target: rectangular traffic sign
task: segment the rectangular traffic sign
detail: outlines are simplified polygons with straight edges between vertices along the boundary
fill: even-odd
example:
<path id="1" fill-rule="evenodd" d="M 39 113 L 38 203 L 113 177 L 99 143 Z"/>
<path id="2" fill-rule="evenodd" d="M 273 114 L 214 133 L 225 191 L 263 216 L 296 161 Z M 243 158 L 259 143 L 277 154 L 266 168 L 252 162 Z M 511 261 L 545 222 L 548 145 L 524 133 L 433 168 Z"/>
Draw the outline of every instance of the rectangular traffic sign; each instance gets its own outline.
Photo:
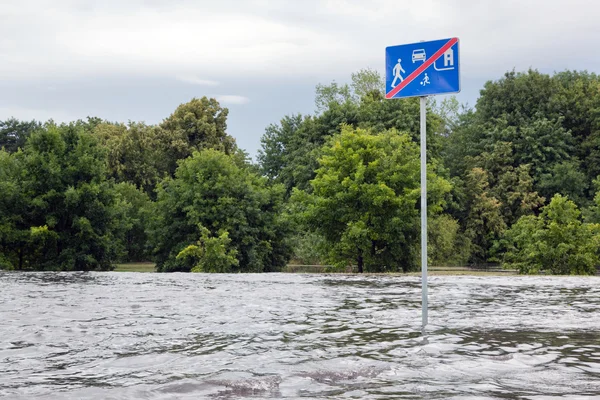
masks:
<path id="1" fill-rule="evenodd" d="M 386 98 L 391 99 L 452 93 L 460 92 L 459 43 L 458 38 L 446 39 L 386 47 Z"/>

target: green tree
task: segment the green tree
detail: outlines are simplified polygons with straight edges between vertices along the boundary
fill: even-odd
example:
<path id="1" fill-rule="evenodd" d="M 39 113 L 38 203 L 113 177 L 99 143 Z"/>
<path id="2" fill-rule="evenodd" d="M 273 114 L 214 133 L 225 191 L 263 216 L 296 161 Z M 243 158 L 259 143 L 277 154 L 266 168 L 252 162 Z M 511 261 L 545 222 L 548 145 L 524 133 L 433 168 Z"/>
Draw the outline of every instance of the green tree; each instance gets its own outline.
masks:
<path id="1" fill-rule="evenodd" d="M 549 99 L 553 112 L 561 115 L 563 127 L 572 133 L 576 146 L 574 155 L 582 162 L 582 170 L 587 176 L 588 186 L 600 173 L 600 89 L 600 76 L 584 71 L 564 71 L 552 76 L 558 87 L 557 92 Z"/>
<path id="2" fill-rule="evenodd" d="M 574 202 L 557 193 L 543 210 L 540 216 L 524 216 L 512 227 L 505 234 L 504 240 L 507 245 L 507 250 L 504 256 L 504 263 L 506 267 L 519 269 L 521 273 L 532 274 L 542 272 L 549 272 L 553 274 L 594 274 L 599 263 L 598 250 L 600 246 L 600 225 L 581 222 L 581 214 Z"/>
<path id="3" fill-rule="evenodd" d="M 0 121 L 0 149 L 4 148 L 8 152 L 12 153 L 16 152 L 18 148 L 23 148 L 28 137 L 36 130 L 41 128 L 41 124 L 34 120 L 26 122 L 27 121 L 20 121 L 14 118 L 10 118 L 4 121 Z"/>
<path id="4" fill-rule="evenodd" d="M 489 186 L 489 194 L 500 202 L 500 211 L 506 225 L 510 226 L 519 218 L 524 215 L 531 214 L 544 204 L 544 199 L 534 189 L 534 181 L 531 175 L 531 164 L 515 162 L 515 153 L 513 143 L 499 141 L 490 146 L 489 152 L 485 151 L 474 158 L 474 163 L 481 166 L 485 171 Z"/>
<path id="5" fill-rule="evenodd" d="M 168 172 L 173 175 L 177 166 L 177 160 L 184 159 L 192 155 L 194 151 L 205 149 L 213 149 L 221 151 L 227 154 L 234 154 L 237 149 L 234 138 L 226 133 L 228 109 L 221 107 L 217 100 L 212 98 L 202 97 L 201 99 L 193 98 L 190 102 L 182 104 L 167 118 L 160 124 L 159 139 L 166 154 Z"/>
<path id="6" fill-rule="evenodd" d="M 428 229 L 429 261 L 430 265 L 463 265 L 468 261 L 469 253 L 469 246 L 464 235 L 461 235 L 459 222 L 446 213 L 428 218 Z"/>
<path id="7" fill-rule="evenodd" d="M 351 74 L 351 84 L 339 84 L 335 81 L 328 85 L 320 84 L 316 86 L 315 104 L 318 112 L 323 112 L 332 107 L 334 104 L 341 105 L 345 103 L 354 103 L 356 106 L 366 96 L 382 96 L 385 88 L 384 80 L 377 70 L 369 68 L 365 68 Z"/>
<path id="8" fill-rule="evenodd" d="M 315 104 L 318 112 L 322 112 L 326 110 L 334 104 L 340 105 L 346 103 L 353 102 L 353 97 L 352 90 L 348 84 L 341 85 L 334 81 L 330 85 L 317 84 L 316 89 Z"/>
<path id="9" fill-rule="evenodd" d="M 159 132 L 161 128 L 138 123 L 131 122 L 127 125 L 121 124 L 99 123 L 94 130 L 95 135 L 99 138 L 103 146 L 107 151 L 109 176 L 114 178 L 116 182 L 128 182 L 142 189 L 151 196 L 158 181 L 168 174 L 168 169 L 171 162 L 168 158 L 167 152 L 162 147 L 159 139 L 161 135 Z"/>
<path id="10" fill-rule="evenodd" d="M 112 230 L 116 240 L 118 260 L 122 262 L 146 261 L 150 259 L 150 253 L 147 247 L 148 238 L 146 232 L 149 227 L 149 222 L 151 218 L 152 204 L 148 195 L 133 184 L 125 182 L 121 182 L 114 185 L 113 188 L 115 195 L 115 202 L 112 209 L 113 215 L 113 226 Z"/>
<path id="11" fill-rule="evenodd" d="M 360 272 L 367 271 L 408 271 L 417 268 L 419 225 L 417 204 L 420 196 L 419 175 L 419 151 L 408 135 L 391 130 L 377 135 L 362 129 L 345 127 L 340 134 L 333 137 L 324 148 L 316 178 L 311 181 L 312 194 L 296 190 L 292 199 L 305 205 L 304 220 L 308 227 L 323 236 L 329 247 L 329 261 L 339 266 L 355 262 Z M 449 182 L 429 172 L 429 192 L 431 214 L 440 213 L 444 195 L 450 190 Z"/>
<path id="12" fill-rule="evenodd" d="M 547 75 L 536 70 L 530 69 L 526 73 L 508 72 L 499 81 L 488 81 L 482 90 L 476 105 L 477 112 L 483 121 L 505 120 L 508 126 L 519 126 L 526 122 L 537 120 L 541 115 L 549 120 L 556 120 L 558 114 L 549 101 L 557 92 L 559 87 L 558 82 Z"/>
<path id="13" fill-rule="evenodd" d="M 342 124 L 356 126 L 358 122 L 358 107 L 352 102 L 345 102 L 341 104 L 332 101 L 329 106 L 321 115 L 314 117 L 304 117 L 298 116 L 284 117 L 279 125 L 270 125 L 261 140 L 263 149 L 259 150 L 258 158 L 262 173 L 272 178 L 274 182 L 284 184 L 288 196 L 294 187 L 304 190 L 310 190 L 310 180 L 314 178 L 322 146 L 329 137 L 340 132 Z"/>
<path id="14" fill-rule="evenodd" d="M 594 199 L 588 207 L 584 209 L 582 214 L 586 222 L 595 223 L 600 223 L 600 176 L 598 176 L 592 183 L 593 188 L 595 192 Z"/>
<path id="15" fill-rule="evenodd" d="M 279 183 L 283 183 L 289 195 L 294 187 L 306 191 L 311 191 L 310 182 L 315 176 L 323 144 L 332 136 L 340 133 L 342 126 L 360 127 L 378 132 L 393 129 L 409 132 L 412 139 L 416 144 L 420 141 L 419 104 L 417 99 L 390 101 L 384 98 L 382 90 L 377 89 L 382 87 L 381 78 L 374 70 L 362 70 L 352 75 L 352 84 L 341 87 L 335 83 L 328 86 L 319 85 L 316 93 L 319 115 L 303 117 L 298 115 L 284 117 L 278 125 L 270 125 L 261 139 L 262 147 L 259 151 L 258 158 L 262 173 Z M 428 159 L 438 158 L 441 148 L 442 118 L 430 111 L 427 118 Z"/>
<path id="16" fill-rule="evenodd" d="M 578 162 L 574 161 L 567 161 L 555 164 L 547 173 L 541 176 L 539 187 L 542 193 L 549 198 L 558 193 L 573 199 L 578 204 L 583 205 L 587 203 L 586 194 L 588 187 L 588 183 L 586 175 L 580 168 Z"/>
<path id="17" fill-rule="evenodd" d="M 0 148 L 0 269 L 23 269 L 26 263 L 25 258 L 27 254 L 27 246 L 30 240 L 30 230 L 25 219 L 27 207 L 29 200 L 24 190 L 20 177 L 20 173 L 22 169 L 20 161 L 22 154 L 11 154 Z"/>
<path id="18" fill-rule="evenodd" d="M 11 157 L 2 156 L 3 163 L 8 164 L 10 172 L 2 177 L 8 195 L 2 194 L 3 212 L 3 226 L 2 253 L 16 269 L 104 270 L 111 269 L 116 251 L 112 230 L 112 207 L 114 203 L 114 195 L 106 179 L 106 157 L 94 137 L 77 124 L 57 126 L 49 122 L 41 129 L 31 134 L 22 152 L 17 152 Z"/>
<path id="19" fill-rule="evenodd" d="M 470 261 L 475 263 L 488 261 L 489 251 L 494 241 L 498 239 L 502 233 L 506 230 L 506 224 L 501 214 L 502 203 L 491 194 L 489 190 L 489 181 L 487 172 L 480 168 L 473 168 L 467 176 L 465 181 L 466 209 L 466 215 L 464 223 L 464 231 L 465 237 L 469 240 L 470 252 Z"/>
<path id="20" fill-rule="evenodd" d="M 385 83 L 383 78 L 377 70 L 369 68 L 365 68 L 351 74 L 351 86 L 355 99 L 358 101 L 363 98 L 374 93 L 383 94 L 385 87 Z"/>
<path id="21" fill-rule="evenodd" d="M 202 237 L 201 226 L 209 230 L 211 237 L 220 237 L 219 232 L 228 232 L 231 249 L 235 249 L 239 264 L 235 271 L 254 272 L 278 271 L 287 261 L 290 255 L 290 249 L 287 242 L 288 230 L 282 219 L 284 188 L 280 185 L 268 185 L 267 179 L 254 174 L 251 169 L 240 167 L 234 158 L 219 151 L 209 149 L 194 153 L 192 157 L 180 162 L 174 178 L 168 178 L 159 185 L 157 202 L 153 213 L 155 217 L 150 234 L 159 271 L 190 271 L 191 266 L 183 257 L 177 258 L 181 251 Z"/>

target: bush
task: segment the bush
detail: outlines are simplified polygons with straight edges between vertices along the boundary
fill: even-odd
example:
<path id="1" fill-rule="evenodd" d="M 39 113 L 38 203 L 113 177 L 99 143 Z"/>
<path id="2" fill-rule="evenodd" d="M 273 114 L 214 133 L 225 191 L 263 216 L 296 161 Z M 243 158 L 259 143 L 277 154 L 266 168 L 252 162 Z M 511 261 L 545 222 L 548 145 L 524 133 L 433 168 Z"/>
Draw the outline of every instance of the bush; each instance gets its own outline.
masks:
<path id="1" fill-rule="evenodd" d="M 594 274 L 599 263 L 598 250 L 600 246 L 600 224 L 582 223 L 581 214 L 576 205 L 566 197 L 556 194 L 539 216 L 523 216 L 505 233 L 504 242 L 507 247 L 503 262 L 505 267 L 514 268 L 525 274 L 533 274 L 541 272 L 548 272 L 554 274 L 574 274 L 590 275 Z"/>
<path id="2" fill-rule="evenodd" d="M 297 234 L 290 239 L 293 251 L 292 259 L 296 262 L 306 265 L 320 265 L 324 257 L 323 253 L 324 239 L 318 234 L 311 232 L 303 232 Z"/>
<path id="3" fill-rule="evenodd" d="M 221 231 L 218 236 L 211 237 L 209 230 L 204 227 L 199 226 L 201 233 L 201 237 L 197 244 L 188 246 L 177 255 L 176 259 L 186 259 L 192 262 L 191 272 L 211 272 L 226 273 L 230 272 L 240 264 L 237 258 L 237 250 L 230 247 L 231 241 L 227 231 Z"/>

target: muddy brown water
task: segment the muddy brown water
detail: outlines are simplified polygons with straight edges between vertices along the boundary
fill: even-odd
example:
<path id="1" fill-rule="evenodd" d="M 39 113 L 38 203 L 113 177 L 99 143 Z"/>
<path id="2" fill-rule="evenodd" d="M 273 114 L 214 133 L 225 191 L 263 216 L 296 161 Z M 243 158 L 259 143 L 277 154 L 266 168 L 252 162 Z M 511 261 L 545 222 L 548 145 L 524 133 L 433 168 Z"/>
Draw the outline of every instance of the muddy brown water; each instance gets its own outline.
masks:
<path id="1" fill-rule="evenodd" d="M 420 279 L 415 277 L 278 274 L 219 275 L 191 274 L 85 273 L 20 273 L 0 272 L 0 398 L 13 399 L 242 399 L 247 398 L 466 399 L 585 399 L 600 398 L 600 277 L 531 277 L 509 276 L 490 277 L 446 276 L 430 277 L 430 322 L 423 336 L 420 325 Z"/>

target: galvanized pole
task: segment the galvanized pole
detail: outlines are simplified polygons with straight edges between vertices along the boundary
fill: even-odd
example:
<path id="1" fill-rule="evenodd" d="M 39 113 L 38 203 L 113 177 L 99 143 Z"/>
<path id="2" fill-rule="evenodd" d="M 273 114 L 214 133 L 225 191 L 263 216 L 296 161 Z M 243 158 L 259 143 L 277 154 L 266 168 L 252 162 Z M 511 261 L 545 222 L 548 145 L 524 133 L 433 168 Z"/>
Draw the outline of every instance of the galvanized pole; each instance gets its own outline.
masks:
<path id="1" fill-rule="evenodd" d="M 420 97 L 420 147 L 421 169 L 421 256 L 422 278 L 422 327 L 424 329 L 428 322 L 428 297 L 427 274 L 427 187 L 426 146 L 426 96 Z"/>

